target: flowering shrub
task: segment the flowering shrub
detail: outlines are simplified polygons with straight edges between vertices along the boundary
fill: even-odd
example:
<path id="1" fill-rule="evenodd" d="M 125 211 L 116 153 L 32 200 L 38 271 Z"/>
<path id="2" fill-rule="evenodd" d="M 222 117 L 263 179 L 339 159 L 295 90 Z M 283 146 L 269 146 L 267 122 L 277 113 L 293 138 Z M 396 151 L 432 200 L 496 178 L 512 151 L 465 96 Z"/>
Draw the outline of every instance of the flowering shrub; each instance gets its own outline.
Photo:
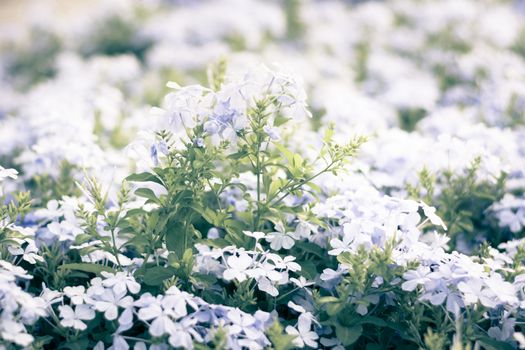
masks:
<path id="1" fill-rule="evenodd" d="M 0 278 L 0 350 L 23 349 L 295 349 L 525 349 L 525 115 L 524 11 L 522 1 L 295 1 L 149 1 L 119 2 L 86 8 L 67 25 L 38 11 L 39 20 L 13 27 L 27 32 L 28 43 L 15 29 L 0 38 Z M 259 63 L 278 59 L 283 65 Z"/>

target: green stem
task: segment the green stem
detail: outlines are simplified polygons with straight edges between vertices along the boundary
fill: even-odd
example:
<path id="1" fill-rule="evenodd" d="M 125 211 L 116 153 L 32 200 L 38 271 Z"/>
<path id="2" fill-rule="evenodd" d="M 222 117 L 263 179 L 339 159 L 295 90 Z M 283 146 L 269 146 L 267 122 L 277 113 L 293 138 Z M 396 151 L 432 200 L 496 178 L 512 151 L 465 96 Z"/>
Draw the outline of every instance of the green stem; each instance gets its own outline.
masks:
<path id="1" fill-rule="evenodd" d="M 261 198 L 260 200 L 261 194 L 260 184 L 261 170 L 260 158 L 259 156 L 260 144 L 258 141 L 257 145 L 256 156 L 256 165 L 257 187 L 257 211 L 254 223 L 254 231 L 258 230 L 261 213 Z"/>
<path id="2" fill-rule="evenodd" d="M 297 184 L 294 185 L 289 188 L 285 186 L 285 187 L 281 188 L 272 198 L 267 201 L 273 205 L 279 204 L 283 200 L 289 195 L 300 188 L 305 184 L 313 180 L 324 173 L 328 171 L 330 171 L 331 167 L 337 162 L 333 161 L 330 164 L 322 170 L 308 178 L 304 180 L 302 180 Z M 275 197 L 280 193 L 284 192 L 285 191 L 287 192 L 285 193 L 274 202 L 272 202 Z"/>

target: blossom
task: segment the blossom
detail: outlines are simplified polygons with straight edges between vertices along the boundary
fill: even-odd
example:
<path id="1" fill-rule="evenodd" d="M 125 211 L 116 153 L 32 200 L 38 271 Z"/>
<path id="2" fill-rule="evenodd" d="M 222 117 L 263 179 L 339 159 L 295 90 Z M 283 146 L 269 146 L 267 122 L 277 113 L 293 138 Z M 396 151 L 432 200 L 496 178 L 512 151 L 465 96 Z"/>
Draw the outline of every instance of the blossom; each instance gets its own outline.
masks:
<path id="1" fill-rule="evenodd" d="M 190 320 L 183 320 L 182 322 L 174 324 L 170 331 L 170 335 L 168 339 L 171 346 L 176 348 L 193 349 L 193 337 L 197 341 L 202 341 L 199 335 L 193 328 L 194 326 Z"/>
<path id="2" fill-rule="evenodd" d="M 145 307 L 139 309 L 138 316 L 139 319 L 145 321 L 153 320 L 149 327 L 149 332 L 152 336 L 156 337 L 160 337 L 164 334 L 169 333 L 174 327 L 174 323 L 170 316 L 169 310 L 165 310 L 161 307 L 160 300 Z"/>
<path id="3" fill-rule="evenodd" d="M 115 320 L 118 316 L 118 307 L 125 308 L 125 309 L 132 305 L 133 301 L 133 297 L 125 295 L 125 291 L 118 294 L 112 289 L 107 289 L 100 297 L 95 300 L 93 304 L 96 310 L 100 312 L 104 312 L 104 317 L 108 320 Z"/>
<path id="4" fill-rule="evenodd" d="M 243 282 L 248 276 L 246 271 L 251 265 L 253 261 L 251 257 L 246 253 L 240 251 L 239 256 L 233 255 L 227 258 L 227 262 L 228 268 L 224 271 L 223 276 L 225 280 L 231 280 L 235 279 L 239 281 L 239 282 Z"/>
<path id="5" fill-rule="evenodd" d="M 312 320 L 312 315 L 309 313 L 303 313 L 299 316 L 298 320 L 297 329 L 291 326 L 287 326 L 285 330 L 289 335 L 295 336 L 294 343 L 297 347 L 301 348 L 306 345 L 310 347 L 316 348 L 317 344 L 316 340 L 319 338 L 318 334 L 312 331 L 311 332 Z"/>
<path id="6" fill-rule="evenodd" d="M 23 324 L 10 319 L 4 319 L 4 317 L 0 323 L 0 334 L 3 340 L 12 342 L 16 344 L 24 347 L 28 346 L 32 343 L 34 339 L 32 335 L 28 334 Z"/>
<path id="7" fill-rule="evenodd" d="M 252 315 L 246 314 L 240 310 L 236 308 L 228 312 L 228 318 L 232 323 L 229 328 L 229 332 L 232 334 L 236 334 L 247 331 L 251 326 L 255 324 L 256 320 Z"/>
<path id="8" fill-rule="evenodd" d="M 342 345 L 341 341 L 336 338 L 326 338 L 322 337 L 321 339 L 320 337 L 320 342 L 323 346 L 328 347 L 329 347 L 333 350 L 343 350 L 346 348 Z"/>
<path id="9" fill-rule="evenodd" d="M 292 301 L 289 301 L 287 305 L 289 308 L 299 313 L 304 313 L 306 312 L 305 308 L 297 304 Z"/>
<path id="10" fill-rule="evenodd" d="M 243 231 L 244 234 L 257 240 L 257 241 L 266 237 L 266 234 L 264 232 L 260 232 L 254 231 L 256 232 L 247 231 Z"/>
<path id="11" fill-rule="evenodd" d="M 447 227 L 443 221 L 440 217 L 436 215 L 436 208 L 429 206 L 422 202 L 420 202 L 420 204 L 423 209 L 425 216 L 430 220 L 432 224 L 443 227 L 444 230 L 447 230 Z"/>
<path id="12" fill-rule="evenodd" d="M 270 246 L 273 250 L 277 251 L 283 248 L 286 249 L 291 249 L 294 245 L 297 238 L 294 232 L 286 232 L 284 226 L 280 223 L 275 224 L 276 231 L 268 234 L 266 238 L 266 242 L 270 242 Z"/>
<path id="13" fill-rule="evenodd" d="M 47 229 L 50 234 L 55 237 L 60 241 L 74 241 L 75 237 L 82 232 L 81 228 L 76 226 L 74 223 L 65 220 L 60 222 L 52 222 L 47 225 Z"/>
<path id="14" fill-rule="evenodd" d="M 304 221 L 299 221 L 299 222 L 296 227 L 295 232 L 298 238 L 299 237 L 303 238 L 307 238 L 309 237 L 311 233 L 316 231 L 316 227 L 312 224 L 308 222 Z"/>
<path id="15" fill-rule="evenodd" d="M 518 342 L 519 348 L 520 349 L 525 349 L 525 337 L 524 333 L 516 332 L 513 333 L 513 338 Z"/>
<path id="16" fill-rule="evenodd" d="M 85 304 L 77 305 L 74 309 L 68 305 L 62 305 L 57 308 L 59 308 L 61 321 L 60 322 L 62 326 L 74 328 L 82 331 L 86 329 L 87 325 L 83 321 L 91 320 L 95 318 L 95 313 L 90 306 Z"/>
<path id="17" fill-rule="evenodd" d="M 305 288 L 309 286 L 314 284 L 314 282 L 306 280 L 307 279 L 302 276 L 301 275 L 298 279 L 296 278 L 290 278 L 290 281 L 295 284 L 298 288 Z"/>
<path id="18" fill-rule="evenodd" d="M 34 277 L 30 275 L 29 275 L 26 270 L 25 270 L 21 267 L 14 265 L 4 260 L 0 260 L 0 272 L 2 272 L 0 275 L 0 281 L 4 280 L 13 281 L 17 278 L 26 279 L 31 279 Z"/>
<path id="19" fill-rule="evenodd" d="M 360 228 L 359 224 L 353 223 L 345 223 L 343 227 L 343 241 L 338 238 L 333 238 L 330 242 L 330 244 L 333 249 L 328 252 L 328 254 L 333 255 L 339 255 L 344 252 L 349 252 L 353 249 L 352 245 L 357 237 L 360 233 Z"/>
<path id="20" fill-rule="evenodd" d="M 83 286 L 68 286 L 63 289 L 65 295 L 70 298 L 72 304 L 76 305 L 83 304 L 86 296 L 85 293 L 85 287 Z"/>
<path id="21" fill-rule="evenodd" d="M 280 132 L 279 128 L 267 125 L 263 127 L 264 132 L 270 137 L 270 139 L 275 141 L 280 139 Z"/>
<path id="22" fill-rule="evenodd" d="M 45 259 L 40 255 L 38 253 L 38 249 L 33 239 L 26 238 L 25 240 L 19 240 L 19 246 L 14 246 L 12 245 L 8 246 L 8 251 L 13 255 L 18 255 L 16 256 L 22 255 L 22 259 L 30 264 L 34 264 L 38 261 L 42 262 Z M 21 247 L 23 243 L 25 243 L 25 247 Z M 12 240 L 17 240 L 16 238 Z"/>
<path id="23" fill-rule="evenodd" d="M 402 289 L 406 291 L 411 291 L 415 290 L 418 285 L 423 284 L 430 281 L 430 278 L 427 277 L 430 272 L 429 267 L 421 266 L 414 270 L 410 270 L 403 274 L 403 277 L 406 281 L 401 284 Z"/>
<path id="24" fill-rule="evenodd" d="M 14 169 L 7 169 L 1 166 L 0 167 L 0 181 L 4 180 L 6 178 L 16 179 L 17 177 L 18 171 Z"/>
<path id="25" fill-rule="evenodd" d="M 473 304 L 479 302 L 487 307 L 495 307 L 497 303 L 496 295 L 486 287 L 482 280 L 478 279 L 472 279 L 467 282 L 460 282 L 457 286 L 458 290 L 462 292 L 463 298 L 467 305 Z"/>
<path id="26" fill-rule="evenodd" d="M 126 292 L 126 290 L 133 294 L 139 293 L 140 289 L 140 284 L 131 276 L 124 272 L 116 272 L 115 274 L 103 271 L 101 275 L 106 278 L 102 281 L 102 285 L 106 287 L 112 287 L 115 293 L 118 295 Z"/>
<path id="27" fill-rule="evenodd" d="M 269 278 L 265 277 L 262 277 L 258 279 L 257 284 L 259 290 L 263 291 L 274 297 L 278 295 L 279 294 L 278 290 Z"/>

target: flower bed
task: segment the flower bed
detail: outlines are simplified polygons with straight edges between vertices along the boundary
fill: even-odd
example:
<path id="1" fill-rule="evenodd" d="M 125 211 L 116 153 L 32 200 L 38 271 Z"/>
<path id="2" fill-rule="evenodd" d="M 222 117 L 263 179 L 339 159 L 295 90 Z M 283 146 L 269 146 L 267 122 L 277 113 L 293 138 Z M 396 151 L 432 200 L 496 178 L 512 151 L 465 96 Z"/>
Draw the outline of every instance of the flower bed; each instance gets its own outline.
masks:
<path id="1" fill-rule="evenodd" d="M 0 102 L 0 349 L 276 349 L 312 348 L 333 349 L 525 349 L 523 326 L 525 319 L 525 150 L 523 9 L 521 3 L 482 1 L 309 2 L 288 0 L 281 3 L 260 1 L 172 3 L 167 2 L 122 3 L 80 14 L 83 24 L 27 30 L 31 44 L 14 34 L 0 55 L 4 97 Z M 259 63 L 279 58 L 285 65 Z"/>

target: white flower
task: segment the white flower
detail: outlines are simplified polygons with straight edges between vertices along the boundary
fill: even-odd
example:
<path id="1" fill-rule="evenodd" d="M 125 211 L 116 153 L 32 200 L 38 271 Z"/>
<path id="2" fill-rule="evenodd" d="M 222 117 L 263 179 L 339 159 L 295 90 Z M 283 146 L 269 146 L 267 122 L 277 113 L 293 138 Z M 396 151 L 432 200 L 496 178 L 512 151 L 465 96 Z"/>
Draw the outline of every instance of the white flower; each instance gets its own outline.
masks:
<path id="1" fill-rule="evenodd" d="M 276 254 L 270 253 L 266 256 L 268 256 L 268 260 L 272 260 L 275 264 L 275 267 L 279 269 L 286 269 L 293 272 L 299 271 L 301 270 L 301 266 L 297 263 L 295 262 L 296 258 L 293 256 L 286 256 L 283 258 Z"/>
<path id="2" fill-rule="evenodd" d="M 134 347 L 133 350 L 147 350 L 147 347 L 145 343 L 143 342 L 137 342 Z"/>
<path id="3" fill-rule="evenodd" d="M 304 313 L 306 312 L 305 308 L 291 301 L 289 301 L 287 305 L 288 305 L 289 308 L 299 313 Z"/>
<path id="4" fill-rule="evenodd" d="M 249 277 L 257 279 L 261 277 L 266 277 L 270 279 L 272 281 L 278 281 L 282 279 L 282 273 L 278 271 L 275 270 L 275 266 L 266 262 L 262 263 L 259 267 L 252 269 L 246 271 L 246 273 Z"/>
<path id="5" fill-rule="evenodd" d="M 12 179 L 16 179 L 17 177 L 18 171 L 14 169 L 7 169 L 0 166 L 0 181 L 8 177 Z"/>
<path id="6" fill-rule="evenodd" d="M 263 128 L 264 132 L 269 136 L 271 140 L 279 140 L 280 138 L 280 132 L 279 128 L 268 125 L 265 125 Z"/>
<path id="7" fill-rule="evenodd" d="M 261 239 L 266 238 L 266 234 L 263 232 L 259 232 L 243 231 L 244 234 L 250 237 L 252 237 L 257 240 L 257 241 Z"/>
<path id="8" fill-rule="evenodd" d="M 293 232 L 286 232 L 284 226 L 280 223 L 274 225 L 276 230 L 276 231 L 268 234 L 266 238 L 266 242 L 270 242 L 270 246 L 273 250 L 277 251 L 283 248 L 286 249 L 291 249 L 294 245 L 297 238 L 296 234 Z"/>
<path id="9" fill-rule="evenodd" d="M 513 334 L 513 338 L 518 342 L 519 349 L 525 349 L 525 337 L 524 333 L 516 332 Z"/>
<path id="10" fill-rule="evenodd" d="M 42 283 L 42 292 L 40 296 L 46 303 L 49 306 L 63 300 L 63 294 L 60 292 L 52 290 L 46 287 L 45 283 Z"/>
<path id="11" fill-rule="evenodd" d="M 114 290 L 110 289 L 107 289 L 104 294 L 101 295 L 99 299 L 94 302 L 94 306 L 97 311 L 104 312 L 104 317 L 108 320 L 115 320 L 118 316 L 118 307 L 127 308 L 133 303 L 133 297 L 125 295 L 125 291 L 120 293 L 121 294 L 116 294 Z"/>
<path id="12" fill-rule="evenodd" d="M 297 328 L 291 326 L 287 326 L 285 330 L 288 334 L 295 336 L 294 343 L 297 347 L 301 348 L 306 345 L 313 348 L 317 348 L 317 344 L 316 340 L 320 337 L 315 332 L 311 331 L 312 319 L 312 315 L 309 313 L 304 313 L 299 316 Z"/>
<path id="13" fill-rule="evenodd" d="M 236 308 L 229 311 L 227 317 L 233 323 L 229 328 L 229 332 L 232 334 L 238 334 L 242 332 L 245 332 L 247 328 L 251 327 L 257 320 L 251 315 L 243 313 L 242 311 Z"/>
<path id="14" fill-rule="evenodd" d="M 108 350 L 127 350 L 129 349 L 129 345 L 126 341 L 123 336 L 116 334 L 118 335 L 114 335 L 113 339 L 113 343 L 112 346 L 109 347 Z"/>
<path id="15" fill-rule="evenodd" d="M 320 279 L 323 281 L 329 281 L 337 279 L 341 277 L 343 273 L 344 272 L 339 269 L 339 267 L 337 271 L 329 268 L 325 268 L 320 276 Z"/>
<path id="16" fill-rule="evenodd" d="M 333 238 L 330 242 L 330 244 L 333 249 L 328 252 L 328 254 L 337 256 L 344 252 L 348 252 L 352 251 L 352 246 L 356 238 L 360 233 L 360 225 L 356 223 L 345 223 L 343 226 L 343 241 L 338 238 Z"/>
<path id="17" fill-rule="evenodd" d="M 149 333 L 155 337 L 159 337 L 165 334 L 170 332 L 174 327 L 174 323 L 171 318 L 169 312 L 165 312 L 157 299 L 157 303 L 152 304 L 139 310 L 138 315 L 138 319 L 145 321 L 153 320 L 149 328 Z"/>
<path id="18" fill-rule="evenodd" d="M 314 282 L 312 281 L 308 281 L 302 276 L 300 276 L 299 279 L 294 278 L 290 278 L 290 281 L 295 284 L 298 288 L 306 288 L 306 287 L 314 284 Z"/>
<path id="19" fill-rule="evenodd" d="M 447 230 L 447 227 L 443 221 L 440 217 L 436 215 L 436 209 L 437 208 L 426 205 L 424 202 L 420 202 L 420 204 L 423 210 L 426 217 L 430 220 L 432 224 L 443 227 L 444 230 Z"/>
<path id="20" fill-rule="evenodd" d="M 103 271 L 101 274 L 106 279 L 101 283 L 106 287 L 112 287 L 115 293 L 119 295 L 122 293 L 126 293 L 126 290 L 133 294 L 139 293 L 141 287 L 139 283 L 135 281 L 133 277 L 124 272 L 119 272 L 115 273 L 115 274 Z"/>
<path id="21" fill-rule="evenodd" d="M 66 286 L 63 291 L 66 296 L 70 298 L 72 304 L 76 305 L 83 304 L 86 296 L 85 293 L 85 287 L 83 286 Z"/>
<path id="22" fill-rule="evenodd" d="M 300 221 L 297 225 L 295 229 L 295 232 L 297 237 L 306 238 L 310 237 L 311 233 L 316 231 L 316 227 L 312 224 L 304 221 Z"/>
<path id="23" fill-rule="evenodd" d="M 491 308 L 497 306 L 497 301 L 495 300 L 495 296 L 488 288 L 484 288 L 485 286 L 483 282 L 479 279 L 471 279 L 466 282 L 460 282 L 457 286 L 458 290 L 462 291 L 464 302 L 468 305 L 477 303 L 478 301 L 485 306 Z"/>
<path id="24" fill-rule="evenodd" d="M 202 341 L 202 340 L 198 333 L 193 329 L 194 325 L 191 320 L 186 321 L 182 320 L 183 321 L 173 324 L 170 330 L 168 341 L 172 347 L 176 348 L 193 349 L 193 338 L 195 338 L 195 341 Z"/>
<path id="25" fill-rule="evenodd" d="M 233 255 L 227 258 L 227 265 L 230 267 L 223 272 L 223 278 L 229 281 L 235 279 L 242 283 L 245 279 L 246 281 L 247 275 L 246 270 L 250 267 L 253 261 L 251 257 L 245 252 L 240 252 L 239 256 Z"/>
<path id="26" fill-rule="evenodd" d="M 33 342 L 34 338 L 29 333 L 28 335 L 24 325 L 20 323 L 10 319 L 6 319 L 2 318 L 0 325 L 0 334 L 2 339 L 9 342 L 12 342 L 18 345 L 25 347 L 29 346 Z"/>
<path id="27" fill-rule="evenodd" d="M 47 202 L 46 208 L 44 208 L 36 210 L 35 215 L 38 219 L 39 218 L 50 220 L 54 220 L 59 218 L 64 214 L 64 210 L 60 208 L 59 203 L 57 200 L 53 199 Z"/>
<path id="28" fill-rule="evenodd" d="M 124 310 L 118 319 L 119 327 L 116 331 L 120 333 L 130 329 L 133 325 L 133 307 L 130 306 Z"/>
<path id="29" fill-rule="evenodd" d="M 188 312 L 187 313 L 186 300 L 180 295 L 181 294 L 177 295 L 165 295 L 161 303 L 164 310 L 168 310 L 171 315 L 176 318 L 180 318 L 186 316 Z"/>
<path id="30" fill-rule="evenodd" d="M 167 294 L 162 297 L 153 298 L 151 295 L 145 294 L 134 304 L 139 305 L 144 305 L 138 312 L 138 319 L 145 321 L 153 320 L 149 328 L 149 331 L 152 336 L 158 337 L 167 333 L 173 336 L 173 332 L 179 329 L 174 321 L 181 319 L 188 314 L 186 306 L 187 304 L 187 295 L 181 292 L 176 294 L 172 288 L 169 290 L 171 294 Z"/>
<path id="31" fill-rule="evenodd" d="M 257 281 L 259 290 L 263 291 L 274 297 L 278 295 L 278 290 L 272 282 L 266 277 L 262 277 Z"/>
<path id="32" fill-rule="evenodd" d="M 18 240 L 13 238 L 13 240 L 16 240 L 20 242 L 20 245 L 16 246 L 8 246 L 8 251 L 13 255 L 22 255 L 22 259 L 26 261 L 31 264 L 35 264 L 37 260 L 41 262 L 45 260 L 42 256 L 38 255 L 38 249 L 33 239 L 26 238 L 25 240 Z M 25 248 L 21 248 L 25 241 L 26 244 Z"/>
<path id="33" fill-rule="evenodd" d="M 104 288 L 102 279 L 100 277 L 96 277 L 91 280 L 90 284 L 91 284 L 86 293 L 89 297 L 94 298 L 101 295 L 105 293 L 106 289 L 107 288 Z"/>
<path id="34" fill-rule="evenodd" d="M 83 231 L 74 225 L 68 221 L 63 221 L 61 222 L 52 222 L 47 225 L 48 230 L 53 236 L 58 238 L 59 241 L 74 241 L 75 237 Z"/>
<path id="35" fill-rule="evenodd" d="M 331 350 L 345 350 L 345 348 L 342 344 L 341 341 L 336 338 L 320 338 L 320 343 L 324 346 L 328 348 L 331 348 Z"/>
<path id="36" fill-rule="evenodd" d="M 424 266 L 420 266 L 415 270 L 411 270 L 404 273 L 403 277 L 406 281 L 401 285 L 402 289 L 406 291 L 411 291 L 415 290 L 418 285 L 423 284 L 430 281 L 427 275 L 430 273 L 430 269 Z"/>
<path id="37" fill-rule="evenodd" d="M 60 312 L 60 316 L 62 320 L 60 322 L 62 326 L 67 327 L 71 327 L 80 330 L 86 330 L 87 326 L 83 321 L 87 320 L 91 320 L 95 318 L 95 313 L 89 305 L 81 304 L 83 305 L 77 305 L 74 310 L 68 305 L 62 305 L 58 307 Z"/>
<path id="38" fill-rule="evenodd" d="M 0 260 L 0 272 L 2 272 L 0 275 L 0 281 L 2 281 L 2 279 L 6 280 L 13 281 L 17 278 L 27 279 L 31 279 L 34 277 L 30 275 L 29 275 L 26 270 L 25 270 L 21 267 L 14 265 L 4 260 Z"/>

